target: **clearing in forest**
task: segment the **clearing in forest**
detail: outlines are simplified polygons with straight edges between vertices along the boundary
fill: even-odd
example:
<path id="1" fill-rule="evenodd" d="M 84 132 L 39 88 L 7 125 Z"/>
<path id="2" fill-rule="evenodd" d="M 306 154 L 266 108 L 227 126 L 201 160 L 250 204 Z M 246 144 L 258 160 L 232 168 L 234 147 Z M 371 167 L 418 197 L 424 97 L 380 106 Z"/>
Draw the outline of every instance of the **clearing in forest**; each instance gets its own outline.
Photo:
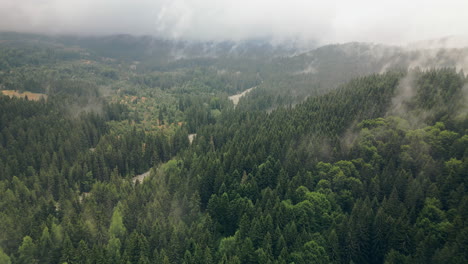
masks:
<path id="1" fill-rule="evenodd" d="M 23 98 L 28 98 L 28 100 L 38 101 L 42 98 L 47 99 L 47 94 L 27 92 L 22 92 L 22 93 L 16 90 L 1 90 L 2 94 L 10 97 L 10 98 L 14 97 Z"/>
<path id="2" fill-rule="evenodd" d="M 245 96 L 248 93 L 255 88 L 257 87 L 255 86 L 256 87 L 252 87 L 246 90 L 241 93 L 233 95 L 228 97 L 230 101 L 231 100 L 235 106 L 237 105 L 241 97 Z"/>

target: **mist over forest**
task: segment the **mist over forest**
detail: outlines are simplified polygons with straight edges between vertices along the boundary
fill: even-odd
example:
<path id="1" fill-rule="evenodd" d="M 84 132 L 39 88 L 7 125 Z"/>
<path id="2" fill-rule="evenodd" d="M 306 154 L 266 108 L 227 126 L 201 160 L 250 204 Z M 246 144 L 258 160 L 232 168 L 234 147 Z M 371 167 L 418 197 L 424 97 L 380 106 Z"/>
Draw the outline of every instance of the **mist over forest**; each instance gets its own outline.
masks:
<path id="1" fill-rule="evenodd" d="M 0 264 L 33 263 L 224 263 L 354 263 L 396 263 L 468 263 L 468 46 L 466 13 L 468 6 L 464 1 L 381 1 L 331 1 L 326 3 L 295 1 L 175 1 L 34 1 L 0 2 Z"/>

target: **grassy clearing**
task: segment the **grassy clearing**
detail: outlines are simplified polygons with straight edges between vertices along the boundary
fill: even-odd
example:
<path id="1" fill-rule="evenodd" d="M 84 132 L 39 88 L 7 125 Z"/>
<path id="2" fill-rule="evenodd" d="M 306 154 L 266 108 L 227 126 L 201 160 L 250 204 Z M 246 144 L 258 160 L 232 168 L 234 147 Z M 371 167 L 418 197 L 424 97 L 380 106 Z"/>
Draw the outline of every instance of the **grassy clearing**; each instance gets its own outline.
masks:
<path id="1" fill-rule="evenodd" d="M 16 90 L 1 90 L 2 94 L 11 97 L 26 98 L 26 96 L 28 100 L 37 101 L 41 100 L 41 98 L 47 99 L 47 95 L 45 94 L 40 93 L 24 92 L 20 92 Z"/>

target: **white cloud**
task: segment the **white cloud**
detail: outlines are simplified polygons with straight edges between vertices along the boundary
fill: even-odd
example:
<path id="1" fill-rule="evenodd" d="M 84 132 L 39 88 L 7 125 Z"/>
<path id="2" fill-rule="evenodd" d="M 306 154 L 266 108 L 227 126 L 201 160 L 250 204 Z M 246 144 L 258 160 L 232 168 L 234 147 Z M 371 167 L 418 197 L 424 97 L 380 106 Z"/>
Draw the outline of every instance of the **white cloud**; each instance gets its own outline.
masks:
<path id="1" fill-rule="evenodd" d="M 315 40 L 322 43 L 356 41 L 380 42 L 396 44 L 424 39 L 438 38 L 450 35 L 463 35 L 468 33 L 468 0 L 415 0 L 411 1 L 395 0 L 372 1 L 368 0 L 330 0 L 326 1 L 296 0 L 119 0 L 0 0 L 0 30 L 10 30 L 57 33 L 105 34 L 125 33 L 159 35 L 166 37 L 205 40 L 237 40 L 250 38 L 269 37 L 276 40 L 289 39 Z"/>

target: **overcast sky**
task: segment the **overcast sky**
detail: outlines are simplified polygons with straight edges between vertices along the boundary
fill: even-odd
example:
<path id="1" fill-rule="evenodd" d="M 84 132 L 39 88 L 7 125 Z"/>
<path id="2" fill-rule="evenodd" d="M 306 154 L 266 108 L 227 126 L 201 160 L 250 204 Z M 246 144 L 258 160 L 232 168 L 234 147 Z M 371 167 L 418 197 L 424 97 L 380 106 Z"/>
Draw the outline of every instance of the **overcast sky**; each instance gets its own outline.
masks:
<path id="1" fill-rule="evenodd" d="M 174 38 L 202 40 L 237 40 L 267 37 L 280 41 L 287 39 L 313 40 L 322 44 L 339 42 L 358 41 L 398 44 L 455 35 L 468 35 L 468 0 L 324 0 L 320 1 L 308 0 L 0 0 L 0 30 L 31 32 L 94 34 L 104 34 L 127 33 L 138 35 L 145 34 Z"/>

